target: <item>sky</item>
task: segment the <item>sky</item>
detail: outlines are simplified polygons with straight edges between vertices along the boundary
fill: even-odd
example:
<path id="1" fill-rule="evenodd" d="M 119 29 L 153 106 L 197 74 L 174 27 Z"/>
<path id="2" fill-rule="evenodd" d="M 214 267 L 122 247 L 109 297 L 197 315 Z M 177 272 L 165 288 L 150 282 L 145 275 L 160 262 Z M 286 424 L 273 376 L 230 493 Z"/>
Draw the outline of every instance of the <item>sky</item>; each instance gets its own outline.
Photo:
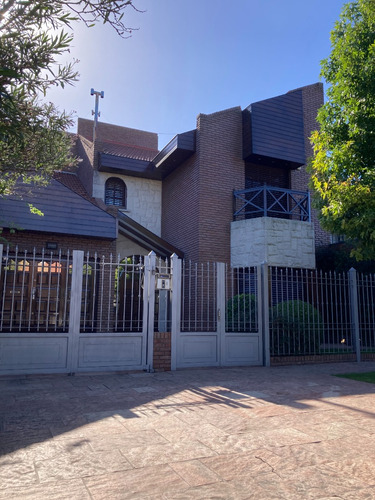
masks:
<path id="1" fill-rule="evenodd" d="M 47 97 L 62 110 L 73 112 L 74 116 L 91 119 L 96 100 L 90 94 L 90 88 L 104 92 L 104 99 L 99 99 L 100 121 L 158 133 L 160 149 L 175 135 L 195 128 L 197 114 L 207 114 L 236 106 L 243 108 L 254 102 L 276 96 L 296 88 L 320 81 L 320 61 L 330 55 L 330 33 L 346 1 L 341 0 L 176 0 L 134 0 L 135 5 L 143 13 L 127 8 L 124 17 L 125 25 L 135 28 L 130 39 L 122 39 L 107 25 L 90 28 L 78 24 L 74 29 L 74 38 L 69 57 L 78 59 L 79 81 L 73 86 L 51 90 Z"/>

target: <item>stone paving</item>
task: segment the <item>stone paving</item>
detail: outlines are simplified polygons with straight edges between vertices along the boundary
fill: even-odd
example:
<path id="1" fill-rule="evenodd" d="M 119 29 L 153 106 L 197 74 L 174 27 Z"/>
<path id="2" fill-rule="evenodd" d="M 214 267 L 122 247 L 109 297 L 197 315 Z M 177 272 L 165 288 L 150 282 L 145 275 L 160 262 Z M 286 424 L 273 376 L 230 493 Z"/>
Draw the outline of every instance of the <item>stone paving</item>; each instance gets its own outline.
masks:
<path id="1" fill-rule="evenodd" d="M 202 369 L 161 373 L 105 374 L 66 376 L 61 375 L 0 378 L 0 499 L 65 499 L 69 500 L 134 499 L 150 500 L 189 499 L 348 499 L 352 500 L 375 499 L 375 385 L 334 377 L 337 372 L 375 371 L 375 362 L 305 366 L 261 368 Z"/>

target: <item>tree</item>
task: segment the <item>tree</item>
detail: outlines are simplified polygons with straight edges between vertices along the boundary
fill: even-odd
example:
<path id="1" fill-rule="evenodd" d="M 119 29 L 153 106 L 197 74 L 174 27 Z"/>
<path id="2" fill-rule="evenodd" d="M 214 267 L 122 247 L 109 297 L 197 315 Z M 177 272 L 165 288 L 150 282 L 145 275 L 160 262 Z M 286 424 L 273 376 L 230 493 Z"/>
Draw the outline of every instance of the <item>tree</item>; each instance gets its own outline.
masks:
<path id="1" fill-rule="evenodd" d="M 92 26 L 100 22 L 107 23 L 122 37 L 130 36 L 132 29 L 125 26 L 122 19 L 126 8 L 130 7 L 136 10 L 132 0 L 119 1 L 111 0 L 0 0 L 0 196 L 11 192 L 17 179 L 21 179 L 25 182 L 42 182 L 48 180 L 54 170 L 65 168 L 78 162 L 71 154 L 71 139 L 66 131 L 71 124 L 71 116 L 64 112 L 59 112 L 53 104 L 41 101 L 49 87 L 73 84 L 78 77 L 74 61 L 65 65 L 59 65 L 57 61 L 60 56 L 69 50 L 73 37 L 72 29 L 77 22 L 82 22 L 88 26 Z"/>
<path id="2" fill-rule="evenodd" d="M 355 244 L 352 254 L 359 260 L 375 258 L 375 0 L 357 0 L 344 6 L 342 13 L 331 34 L 332 51 L 328 59 L 322 61 L 321 74 L 329 85 L 326 104 L 319 110 L 318 119 L 320 130 L 315 132 L 312 137 L 315 155 L 311 163 L 312 180 L 311 185 L 315 193 L 315 202 L 320 214 L 320 220 L 323 228 L 333 233 L 344 235 Z"/>

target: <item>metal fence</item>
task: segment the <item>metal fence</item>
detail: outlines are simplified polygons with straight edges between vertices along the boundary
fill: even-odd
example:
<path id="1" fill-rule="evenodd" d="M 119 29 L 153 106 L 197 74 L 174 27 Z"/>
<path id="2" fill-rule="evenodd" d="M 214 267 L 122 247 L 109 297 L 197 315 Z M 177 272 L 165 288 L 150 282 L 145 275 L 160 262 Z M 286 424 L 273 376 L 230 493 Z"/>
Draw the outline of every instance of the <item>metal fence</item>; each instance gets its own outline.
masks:
<path id="1" fill-rule="evenodd" d="M 222 290 L 218 289 L 218 264 L 182 262 L 181 281 L 175 281 L 181 288 L 181 332 L 213 332 L 217 330 L 218 319 L 225 319 L 225 332 L 256 332 L 259 327 L 259 303 L 266 305 L 263 327 L 269 326 L 270 356 L 283 356 L 352 353 L 360 351 L 366 353 L 375 352 L 375 275 L 357 274 L 353 269 L 348 273 L 324 273 L 320 271 L 269 267 L 267 282 L 260 291 L 256 267 L 240 269 L 226 268 Z M 71 254 L 26 252 L 11 251 L 7 248 L 2 255 L 0 273 L 0 332 L 65 332 L 69 331 L 73 260 Z M 80 316 L 80 333 L 142 332 L 144 325 L 144 292 L 145 260 L 140 257 L 122 259 L 86 254 L 83 264 Z M 171 309 L 171 297 L 168 290 L 161 290 L 155 297 L 154 331 L 169 331 L 174 313 Z M 156 259 L 155 273 L 172 272 L 169 260 Z M 218 305 L 218 295 L 225 298 L 225 310 L 221 312 Z M 225 318 L 217 318 L 224 313 Z"/>
<path id="2" fill-rule="evenodd" d="M 216 330 L 217 318 L 217 270 L 216 263 L 210 263 L 200 264 L 189 261 L 183 261 L 181 274 L 182 282 L 181 305 L 181 331 L 184 332 L 210 332 Z"/>
<path id="3" fill-rule="evenodd" d="M 358 311 L 360 336 L 361 352 L 365 353 L 370 352 L 375 352 L 375 274 L 369 275 L 359 274 L 357 278 L 358 294 Z"/>
<path id="4" fill-rule="evenodd" d="M 337 354 L 360 352 L 365 353 L 375 353 L 375 276 L 359 274 L 353 269 L 347 273 L 323 272 L 314 270 L 270 268 L 270 335 L 271 355 L 281 356 L 298 355 Z"/>
<path id="5" fill-rule="evenodd" d="M 92 258 L 87 254 L 84 261 L 83 272 L 83 283 L 81 313 L 81 333 L 96 332 L 141 332 L 143 327 L 143 293 L 142 286 L 144 262 L 142 257 L 132 257 L 124 259 L 115 259 L 112 254 L 107 261 L 103 255 L 100 259 L 96 253 Z"/>
<path id="6" fill-rule="evenodd" d="M 0 332 L 65 332 L 69 330 L 69 317 L 71 292 L 72 256 L 68 251 L 66 255 L 43 252 L 41 254 L 26 252 L 19 253 L 17 248 L 11 253 L 8 247 L 2 258 L 0 281 Z M 141 332 L 143 327 L 143 290 L 142 285 L 144 264 L 141 256 L 121 260 L 111 255 L 108 260 L 95 254 L 91 256 L 87 253 L 84 259 L 82 281 L 80 324 L 80 333 L 99 332 Z"/>
<path id="7" fill-rule="evenodd" d="M 56 254 L 44 252 L 38 255 L 34 252 L 18 252 L 17 247 L 13 253 L 7 248 L 2 257 L 1 263 L 0 294 L 0 332 L 40 332 L 44 331 L 61 332 L 67 331 L 69 327 L 69 318 L 72 260 L 70 252 L 63 256 L 60 252 Z"/>
<path id="8" fill-rule="evenodd" d="M 238 191 L 234 191 L 234 215 L 233 220 L 235 221 L 259 217 L 272 217 L 290 219 L 310 222 L 310 196 L 308 192 L 292 190 L 267 186 L 262 186 Z"/>
<path id="9" fill-rule="evenodd" d="M 270 270 L 270 308 L 269 312 L 271 356 L 325 354 L 347 352 L 354 352 L 355 346 L 352 335 L 352 321 L 349 284 L 348 274 L 324 273 L 316 270 L 288 269 L 273 267 Z"/>
<path id="10" fill-rule="evenodd" d="M 254 332 L 258 331 L 258 326 L 259 322 L 257 305 L 259 300 L 258 295 L 257 267 L 243 268 L 229 268 L 227 265 L 226 272 L 226 321 L 225 326 L 227 332 Z"/>

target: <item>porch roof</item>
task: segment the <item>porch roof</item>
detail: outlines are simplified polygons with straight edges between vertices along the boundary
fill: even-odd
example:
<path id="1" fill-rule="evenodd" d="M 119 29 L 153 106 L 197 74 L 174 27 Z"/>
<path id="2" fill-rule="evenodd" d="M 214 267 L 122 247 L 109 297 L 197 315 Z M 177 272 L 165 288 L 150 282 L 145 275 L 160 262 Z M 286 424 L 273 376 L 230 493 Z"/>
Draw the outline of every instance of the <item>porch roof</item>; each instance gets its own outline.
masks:
<path id="1" fill-rule="evenodd" d="M 132 219 L 128 216 L 119 212 L 118 215 L 118 229 L 119 233 L 136 243 L 150 251 L 154 251 L 157 255 L 163 258 L 167 258 L 174 254 L 178 255 L 178 257 L 183 258 L 184 254 L 183 252 L 155 234 L 148 230 L 143 226 Z"/>

